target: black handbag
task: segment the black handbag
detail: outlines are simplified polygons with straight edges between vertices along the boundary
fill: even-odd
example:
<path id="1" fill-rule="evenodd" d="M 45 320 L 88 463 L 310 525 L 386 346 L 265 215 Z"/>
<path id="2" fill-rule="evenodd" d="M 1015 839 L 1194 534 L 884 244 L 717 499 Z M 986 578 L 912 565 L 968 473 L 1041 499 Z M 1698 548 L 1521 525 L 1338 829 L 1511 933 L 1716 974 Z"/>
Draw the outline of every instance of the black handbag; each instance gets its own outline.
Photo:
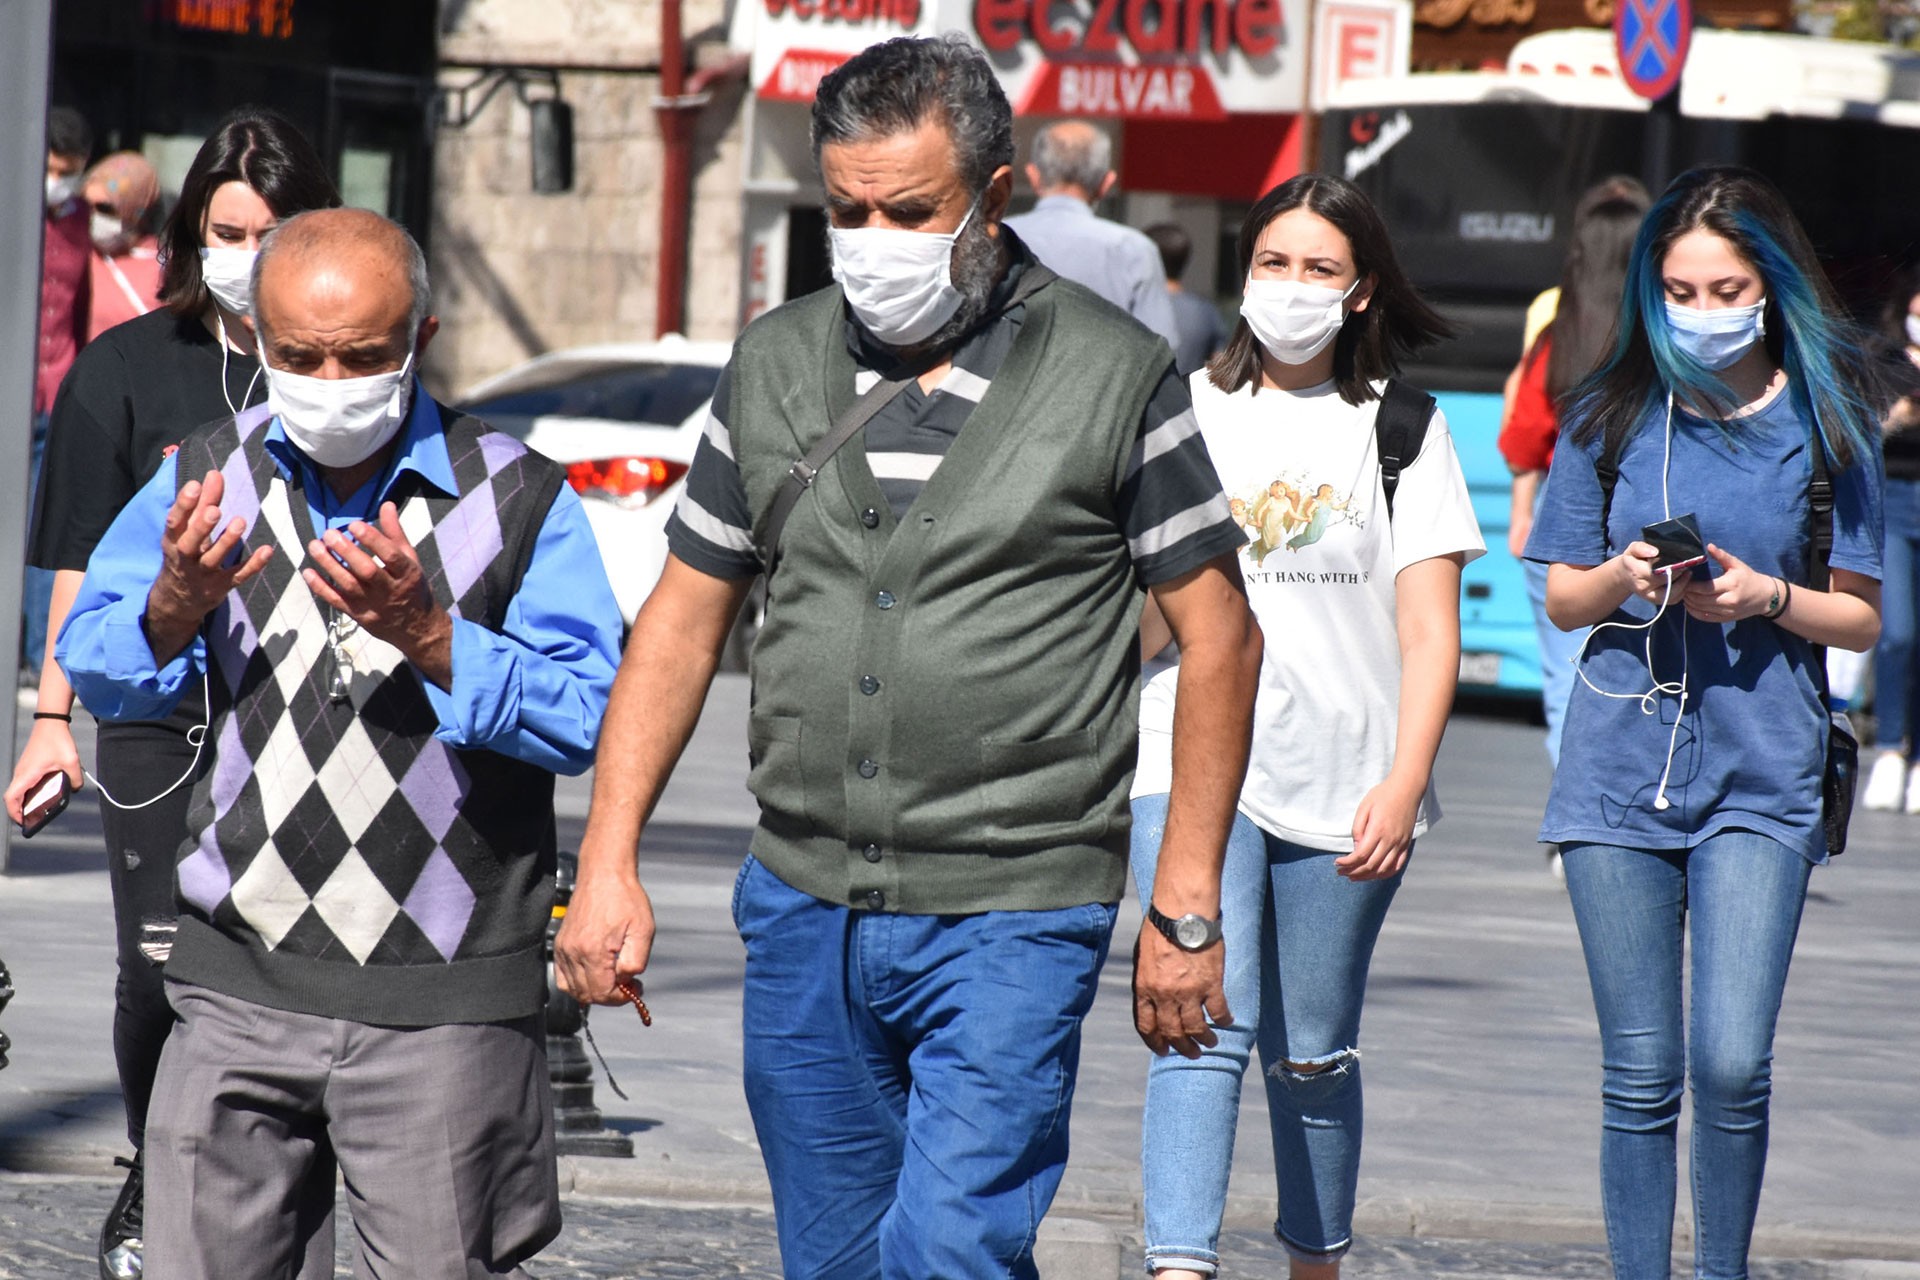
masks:
<path id="1" fill-rule="evenodd" d="M 1858 769 L 1859 747 L 1849 719 L 1844 712 L 1830 710 L 1830 730 L 1825 773 L 1823 780 L 1823 819 L 1827 848 L 1830 855 L 1838 855 L 1845 851 L 1851 813 L 1853 808 Z"/>

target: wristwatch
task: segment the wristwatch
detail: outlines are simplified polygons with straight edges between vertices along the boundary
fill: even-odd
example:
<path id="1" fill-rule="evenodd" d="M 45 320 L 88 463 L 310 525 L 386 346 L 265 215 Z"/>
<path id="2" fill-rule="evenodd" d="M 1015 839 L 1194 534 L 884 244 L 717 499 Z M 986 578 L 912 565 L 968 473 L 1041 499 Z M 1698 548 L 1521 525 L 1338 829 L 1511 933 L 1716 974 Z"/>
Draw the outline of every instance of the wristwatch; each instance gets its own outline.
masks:
<path id="1" fill-rule="evenodd" d="M 1222 935 L 1221 921 L 1190 913 L 1174 918 L 1167 917 L 1149 902 L 1146 913 L 1147 921 L 1177 947 L 1187 952 L 1198 952 L 1218 941 Z"/>

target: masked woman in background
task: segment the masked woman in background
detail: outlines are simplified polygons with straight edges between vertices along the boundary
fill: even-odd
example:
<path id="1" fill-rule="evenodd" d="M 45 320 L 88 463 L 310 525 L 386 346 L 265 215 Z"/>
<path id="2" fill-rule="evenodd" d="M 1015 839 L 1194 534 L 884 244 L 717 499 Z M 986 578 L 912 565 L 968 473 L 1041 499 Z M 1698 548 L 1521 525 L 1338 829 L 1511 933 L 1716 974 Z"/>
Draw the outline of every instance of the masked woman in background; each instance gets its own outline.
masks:
<path id="1" fill-rule="evenodd" d="M 1276 1234 L 1289 1253 L 1292 1280 L 1335 1280 L 1350 1243 L 1361 1143 L 1360 1015 L 1372 950 L 1417 838 L 1439 817 L 1430 776 L 1458 679 L 1460 571 L 1485 550 L 1444 417 L 1415 392 L 1424 440 L 1403 466 L 1389 508 L 1375 432 L 1390 379 L 1406 356 L 1450 332 L 1398 266 L 1385 226 L 1363 191 L 1336 177 L 1307 173 L 1272 190 L 1253 207 L 1238 240 L 1246 284 L 1240 320 L 1225 349 L 1192 379 L 1195 420 L 1235 512 L 1253 535 L 1240 557 L 1248 598 L 1270 642 L 1262 659 L 1249 766 L 1225 853 L 1219 922 L 1156 919 L 1151 897 L 1167 812 L 1178 668 L 1155 677 L 1142 695 L 1140 752 L 1133 797 L 1132 870 L 1151 923 L 1192 951 L 1225 939 L 1225 994 L 1232 1020 L 1197 1058 L 1161 1057 L 1150 1063 L 1142 1131 L 1147 1266 L 1163 1280 L 1215 1274 L 1244 1071 L 1257 1044 L 1263 1062 L 1278 1190 Z M 1150 603 L 1142 624 L 1143 656 L 1165 647 L 1168 631 Z"/>
<path id="2" fill-rule="evenodd" d="M 1883 314 L 1883 337 L 1890 366 L 1888 379 L 1898 396 L 1882 425 L 1886 475 L 1885 502 L 1886 535 L 1882 633 L 1873 653 L 1875 750 L 1860 796 L 1863 808 L 1920 814 L 1920 768 L 1910 763 L 1920 745 L 1915 729 L 1920 698 L 1920 546 L 1920 266 L 1910 266 L 1899 273 Z"/>
<path id="3" fill-rule="evenodd" d="M 266 395 L 249 322 L 251 269 L 262 235 L 292 214 L 340 203 L 332 181 L 307 139 L 287 120 L 271 111 L 242 107 L 221 123 L 193 160 L 160 238 L 161 308 L 110 330 L 81 350 L 54 404 L 29 544 L 28 562 L 55 572 L 50 624 L 32 731 L 5 794 L 9 816 L 18 824 L 26 792 L 57 771 L 80 788 L 82 767 L 70 728 L 74 696 L 54 657 L 57 636 L 79 588 L 89 555 L 115 517 L 190 430 L 262 403 Z M 107 1280 L 139 1275 L 142 1254 L 143 1174 L 140 1156 L 155 1068 L 174 1019 L 164 994 L 159 962 L 170 943 L 175 912 L 173 876 L 193 780 L 211 762 L 211 744 L 204 743 L 205 698 L 195 693 L 166 722 L 102 724 L 97 731 L 97 765 L 118 947 L 114 1047 L 135 1157 L 100 1238 L 100 1274 Z M 331 1232 L 315 1251 L 305 1275 L 332 1276 Z"/>
<path id="4" fill-rule="evenodd" d="M 152 165 L 137 152 L 116 152 L 97 162 L 84 178 L 81 195 L 90 212 L 89 232 L 93 247 L 90 263 L 91 299 L 88 334 L 90 342 L 109 329 L 156 309 L 163 280 L 157 241 L 153 233 L 160 205 L 159 179 Z"/>
<path id="5" fill-rule="evenodd" d="M 1845 319 L 1805 234 L 1776 188 L 1749 170 L 1712 166 L 1683 173 L 1650 209 L 1633 246 L 1616 345 L 1606 363 L 1573 391 L 1526 556 L 1549 564 L 1547 610 L 1561 628 L 1593 627 L 1570 701 L 1541 840 L 1560 843 L 1603 1042 L 1601 1184 L 1611 1257 L 1618 1280 L 1668 1280 L 1676 1193 L 1676 1140 L 1684 1084 L 1691 1080 L 1694 1275 L 1702 1280 L 1744 1280 L 1767 1150 L 1772 1041 L 1812 868 L 1829 858 L 1822 795 L 1830 735 L 1820 646 L 1868 649 L 1879 632 L 1881 550 L 1880 389 L 1869 346 Z M 1705 550 L 1698 568 L 1666 568 L 1645 527 L 1693 515 Z M 1810 493 L 1819 460 L 1832 483 L 1830 582 L 1818 561 Z"/>

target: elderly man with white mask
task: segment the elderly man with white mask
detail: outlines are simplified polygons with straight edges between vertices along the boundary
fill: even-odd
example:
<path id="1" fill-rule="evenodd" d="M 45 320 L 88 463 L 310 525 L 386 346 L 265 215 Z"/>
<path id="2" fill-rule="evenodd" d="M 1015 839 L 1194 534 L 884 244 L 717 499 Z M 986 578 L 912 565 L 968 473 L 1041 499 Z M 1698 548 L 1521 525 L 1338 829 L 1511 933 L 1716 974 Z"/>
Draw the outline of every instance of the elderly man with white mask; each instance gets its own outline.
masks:
<path id="1" fill-rule="evenodd" d="M 739 339 L 674 518 L 666 570 L 638 618 L 610 707 L 577 888 L 555 950 L 562 985 L 579 998 L 610 1003 L 647 963 L 656 921 L 636 875 L 635 841 L 696 721 L 730 624 L 756 574 L 769 572 L 769 605 L 755 644 L 749 744 L 760 819 L 734 898 L 745 949 L 745 1088 L 773 1190 L 783 1263 L 788 1276 L 1033 1277 L 1033 1236 L 1062 1176 L 1078 1047 L 1125 882 L 1140 607 L 1153 584 L 1186 655 L 1169 846 L 1176 851 L 1156 903 L 1170 930 L 1143 933 L 1136 970 L 1136 1022 L 1150 1045 L 1195 1053 L 1225 1010 L 1216 926 L 1220 859 L 1245 761 L 1260 646 L 1231 556 L 1241 542 L 1164 343 L 1095 295 L 1042 267 L 1001 221 L 1011 193 L 1012 112 L 983 54 L 957 39 L 898 39 L 869 47 L 822 81 L 813 108 L 813 143 L 825 191 L 837 284 L 758 318 Z"/>
<path id="2" fill-rule="evenodd" d="M 291 217 L 267 238 L 253 272 L 253 313 L 269 388 L 267 404 L 191 434 L 110 528 L 93 556 L 57 653 L 83 702 L 104 719 L 164 716 L 188 685 L 206 683 L 212 760 L 198 781 L 176 872 L 181 918 L 166 977 L 179 1024 L 163 1052 L 146 1132 L 147 1269 L 172 1280 L 284 1276 L 333 1205 L 330 1150 L 346 1178 L 362 1273 L 431 1277 L 513 1274 L 559 1230 L 541 1010 L 546 1002 L 542 950 L 554 869 L 553 775 L 587 768 L 617 661 L 620 618 L 584 515 L 556 465 L 424 394 L 411 371 L 435 331 L 421 251 L 400 227 L 364 210 L 324 210 Z"/>

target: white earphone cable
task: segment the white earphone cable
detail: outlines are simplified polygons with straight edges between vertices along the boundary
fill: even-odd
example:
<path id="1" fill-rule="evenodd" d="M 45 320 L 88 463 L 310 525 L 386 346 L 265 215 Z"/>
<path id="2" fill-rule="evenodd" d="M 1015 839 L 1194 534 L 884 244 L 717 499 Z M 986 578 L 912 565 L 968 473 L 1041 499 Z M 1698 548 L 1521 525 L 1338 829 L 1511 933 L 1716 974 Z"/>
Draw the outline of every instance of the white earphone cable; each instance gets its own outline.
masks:
<path id="1" fill-rule="evenodd" d="M 1665 762 L 1654 804 L 1654 809 L 1663 811 L 1671 806 L 1666 794 L 1677 748 L 1677 735 L 1689 699 L 1688 678 L 1690 665 L 1684 612 L 1681 621 L 1682 672 L 1678 682 L 1662 682 L 1653 676 L 1652 629 L 1673 601 L 1673 572 L 1668 572 L 1662 598 L 1654 615 L 1643 623 L 1601 622 L 1591 627 L 1573 656 L 1575 673 L 1583 684 L 1599 696 L 1640 702 L 1642 714 L 1657 714 L 1662 695 L 1676 696 L 1679 703 L 1670 733 Z M 1645 659 L 1652 686 L 1642 693 L 1618 693 L 1601 689 L 1590 681 L 1580 663 L 1587 646 L 1600 631 L 1608 628 L 1645 631 Z M 1671 520 L 1669 475 L 1672 452 L 1672 396 L 1670 391 L 1667 398 L 1662 478 L 1663 517 Z"/>
<path id="2" fill-rule="evenodd" d="M 258 366 L 242 397 L 240 406 L 236 407 L 231 396 L 228 380 L 229 354 L 231 349 L 228 341 L 223 317 L 216 305 L 215 310 L 216 326 L 222 354 L 221 381 L 223 396 L 230 411 L 236 418 L 248 404 L 255 386 L 260 378 L 262 366 Z"/>
<path id="3" fill-rule="evenodd" d="M 210 728 L 210 687 L 207 674 L 203 671 L 203 699 L 209 700 L 201 723 L 188 731 L 185 738 L 194 747 L 195 755 L 186 772 L 163 790 L 147 800 L 137 803 L 122 802 L 111 795 L 96 775 L 83 769 L 84 777 L 92 783 L 103 799 L 112 806 L 123 811 L 135 811 L 151 806 L 180 788 L 192 778 L 198 769 L 203 752 L 205 739 Z"/>

